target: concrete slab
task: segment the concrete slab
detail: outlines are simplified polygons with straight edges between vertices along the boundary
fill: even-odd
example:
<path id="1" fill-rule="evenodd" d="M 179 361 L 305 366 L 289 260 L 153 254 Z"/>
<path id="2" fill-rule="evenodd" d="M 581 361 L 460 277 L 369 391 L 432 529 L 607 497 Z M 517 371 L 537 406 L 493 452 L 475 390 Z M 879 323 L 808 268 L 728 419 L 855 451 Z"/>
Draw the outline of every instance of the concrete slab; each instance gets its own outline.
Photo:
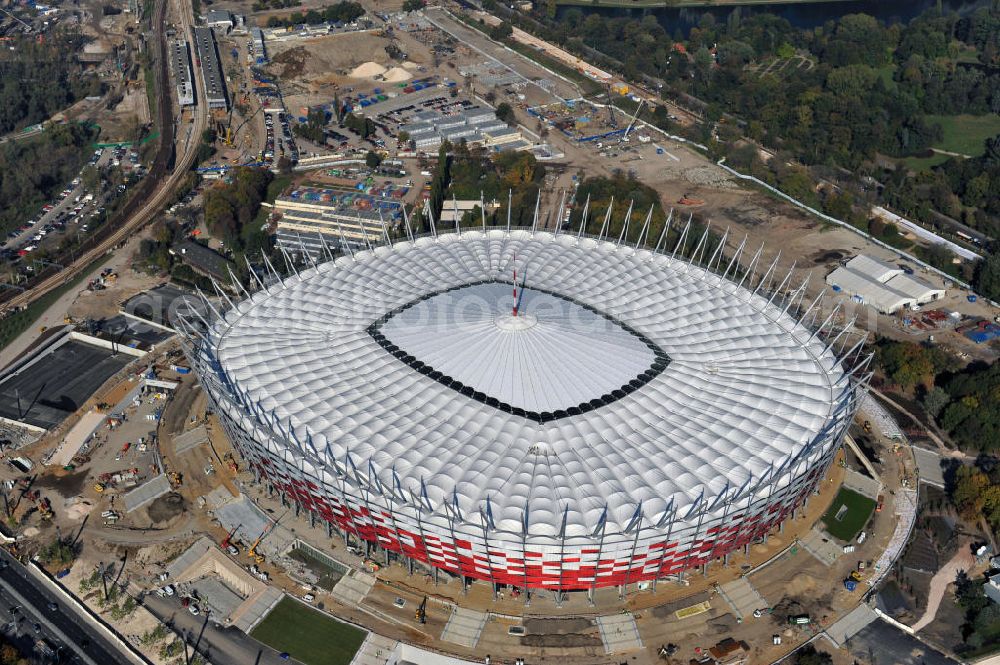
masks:
<path id="1" fill-rule="evenodd" d="M 863 603 L 826 629 L 827 636 L 839 647 L 842 647 L 848 639 L 859 632 L 878 617 L 874 610 L 866 604 Z"/>
<path id="2" fill-rule="evenodd" d="M 846 469 L 843 485 L 869 498 L 876 499 L 882 486 L 878 480 L 875 480 L 864 474 L 852 469 Z"/>
<path id="3" fill-rule="evenodd" d="M 208 434 L 204 425 L 200 425 L 194 429 L 174 437 L 174 449 L 176 454 L 181 454 L 201 444 L 208 442 Z"/>
<path id="4" fill-rule="evenodd" d="M 267 534 L 258 547 L 258 551 L 267 557 L 273 557 L 284 553 L 295 540 L 295 536 L 281 524 L 273 526 L 273 520 L 264 513 L 248 497 L 244 496 L 215 509 L 215 515 L 224 529 L 228 532 L 238 527 L 235 537 L 247 544 L 253 543 L 267 528 Z"/>
<path id="5" fill-rule="evenodd" d="M 399 642 L 383 636 L 370 632 L 357 652 L 349 665 L 386 665 L 392 656 Z"/>
<path id="6" fill-rule="evenodd" d="M 463 608 L 455 607 L 441 635 L 440 640 L 471 648 L 475 648 L 478 642 L 488 617 L 486 613 Z"/>
<path id="7" fill-rule="evenodd" d="M 943 489 L 945 485 L 941 463 L 942 458 L 937 452 L 913 446 L 912 450 L 918 469 L 920 481 Z"/>
<path id="8" fill-rule="evenodd" d="M 630 613 L 598 616 L 596 620 L 600 632 L 601 638 L 607 654 L 639 650 L 643 647 L 634 616 Z"/>
<path id="9" fill-rule="evenodd" d="M 131 512 L 148 504 L 171 491 L 170 482 L 164 474 L 160 474 L 142 485 L 132 490 L 124 495 L 125 508 L 126 512 Z"/>
<path id="10" fill-rule="evenodd" d="M 800 541 L 804 549 L 825 565 L 829 566 L 840 556 L 843 554 L 843 548 L 831 537 L 814 526 Z"/>
<path id="11" fill-rule="evenodd" d="M 744 618 L 752 615 L 756 609 L 769 607 L 768 603 L 750 583 L 747 578 L 740 578 L 719 587 L 720 594 L 733 610 L 734 614 L 737 618 Z"/>
<path id="12" fill-rule="evenodd" d="M 359 605 L 369 593 L 374 584 L 375 579 L 369 575 L 356 571 L 351 575 L 346 575 L 339 580 L 331 592 L 332 596 L 339 601 L 349 606 L 355 605 Z"/>
<path id="13" fill-rule="evenodd" d="M 233 613 L 231 617 L 233 626 L 245 633 L 249 633 L 280 601 L 284 595 L 282 591 L 274 587 L 264 586 L 260 591 L 249 597 L 245 603 Z"/>

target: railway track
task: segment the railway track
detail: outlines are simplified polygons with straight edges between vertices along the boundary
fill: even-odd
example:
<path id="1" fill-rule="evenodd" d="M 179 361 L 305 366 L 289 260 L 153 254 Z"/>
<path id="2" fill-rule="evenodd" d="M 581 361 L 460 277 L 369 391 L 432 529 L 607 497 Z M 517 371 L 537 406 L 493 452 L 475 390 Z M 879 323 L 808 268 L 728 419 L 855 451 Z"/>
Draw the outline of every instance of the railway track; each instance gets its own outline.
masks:
<path id="1" fill-rule="evenodd" d="M 0 292 L 0 318 L 27 305 L 76 277 L 88 265 L 121 244 L 140 229 L 162 210 L 193 164 L 196 148 L 189 149 L 179 162 L 175 163 L 175 128 L 173 120 L 169 81 L 165 21 L 168 0 L 157 0 L 152 21 L 155 41 L 158 53 L 154 66 L 154 83 L 157 99 L 157 129 L 160 135 L 160 144 L 148 174 L 139 185 L 128 210 L 119 211 L 119 216 L 97 231 L 77 254 L 61 269 L 51 268 L 38 274 L 25 290 L 15 293 L 9 290 Z M 205 124 L 205 114 L 199 105 L 192 131 L 194 136 L 199 136 Z M 66 256 L 55 259 L 54 263 L 65 263 Z"/>

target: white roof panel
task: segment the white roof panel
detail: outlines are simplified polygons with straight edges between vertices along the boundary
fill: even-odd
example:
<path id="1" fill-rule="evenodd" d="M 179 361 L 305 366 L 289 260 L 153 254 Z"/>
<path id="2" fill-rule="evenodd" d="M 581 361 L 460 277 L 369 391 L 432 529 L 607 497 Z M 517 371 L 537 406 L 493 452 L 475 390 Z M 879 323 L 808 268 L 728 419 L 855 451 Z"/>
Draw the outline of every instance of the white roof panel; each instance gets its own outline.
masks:
<path id="1" fill-rule="evenodd" d="M 433 506 L 452 505 L 466 515 L 477 515 L 489 498 L 498 529 L 517 531 L 529 507 L 533 533 L 559 533 L 564 515 L 567 535 L 591 534 L 606 508 L 608 523 L 624 529 L 641 501 L 647 519 L 658 520 L 671 501 L 682 516 L 694 505 L 779 469 L 810 445 L 837 445 L 823 432 L 844 404 L 843 372 L 824 344 L 767 300 L 678 259 L 592 239 L 523 231 L 490 230 L 426 237 L 340 258 L 275 284 L 227 312 L 210 333 L 222 371 L 231 385 L 302 436 L 307 431 L 315 450 L 332 460 L 352 459 L 376 473 L 382 483 L 419 495 L 423 486 Z M 522 331 L 503 318 L 512 304 L 515 255 L 519 281 L 525 280 L 524 311 L 537 321 Z M 651 357 L 669 359 L 651 370 Z M 455 296 L 451 305 L 440 299 L 446 292 Z M 548 410 L 547 418 L 526 412 Z"/>

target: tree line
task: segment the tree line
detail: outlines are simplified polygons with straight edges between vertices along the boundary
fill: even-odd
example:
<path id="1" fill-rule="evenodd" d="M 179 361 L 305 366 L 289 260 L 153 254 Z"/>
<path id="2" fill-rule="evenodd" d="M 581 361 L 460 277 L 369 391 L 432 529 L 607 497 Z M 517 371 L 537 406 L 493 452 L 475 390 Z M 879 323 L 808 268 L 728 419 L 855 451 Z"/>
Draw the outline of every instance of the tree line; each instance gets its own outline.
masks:
<path id="1" fill-rule="evenodd" d="M 14 36 L 0 53 L 0 135 L 46 120 L 84 97 L 101 94 L 103 86 L 97 76 L 85 73 L 73 54 L 78 53 L 86 40 L 79 34 L 58 30 L 46 35 L 45 41 L 38 41 L 34 35 Z"/>
<path id="2" fill-rule="evenodd" d="M 778 162 L 845 170 L 853 174 L 855 191 L 864 193 L 868 177 L 880 182 L 879 192 L 866 194 L 911 217 L 938 227 L 946 215 L 993 236 L 1000 235 L 1000 166 L 996 157 L 1000 136 L 985 141 L 983 155 L 972 159 L 954 158 L 930 170 L 914 171 L 882 160 L 926 154 L 942 137 L 942 128 L 928 119 L 927 115 L 963 113 L 983 114 L 1000 112 L 1000 8 L 995 5 L 961 16 L 930 11 L 905 24 L 885 25 L 869 15 L 851 13 L 814 29 L 798 29 L 771 13 L 744 17 L 736 7 L 724 22 L 706 13 L 686 38 L 678 31 L 671 35 L 653 16 L 602 16 L 573 7 L 555 16 L 506 14 L 514 23 L 635 81 L 663 82 L 662 94 L 702 113 L 703 122 L 688 132 L 668 119 L 661 105 L 645 116 L 663 129 L 703 142 L 717 157 L 746 137 L 775 150 Z M 949 259 L 930 252 L 924 258 L 954 272 Z M 804 194 L 806 181 L 793 170 L 783 174 Z M 895 240 L 890 227 L 886 241 Z M 1000 298 L 1000 290 L 985 294 Z M 830 203 L 843 209 L 843 200 Z"/>
<path id="3" fill-rule="evenodd" d="M 287 27 L 304 24 L 313 25 L 324 23 L 349 23 L 364 15 L 365 11 L 359 3 L 348 0 L 344 1 L 318 9 L 311 9 L 305 12 L 294 12 L 286 17 L 272 16 L 268 18 L 267 27 Z"/>

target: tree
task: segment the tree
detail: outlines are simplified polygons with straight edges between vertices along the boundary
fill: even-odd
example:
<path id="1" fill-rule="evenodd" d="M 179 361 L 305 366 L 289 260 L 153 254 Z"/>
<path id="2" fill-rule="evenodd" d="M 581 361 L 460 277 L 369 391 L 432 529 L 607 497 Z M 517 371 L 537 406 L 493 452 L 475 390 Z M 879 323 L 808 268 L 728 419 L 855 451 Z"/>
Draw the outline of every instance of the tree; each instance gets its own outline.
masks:
<path id="1" fill-rule="evenodd" d="M 513 33 L 513 28 L 508 22 L 501 22 L 490 29 L 489 34 L 490 38 L 496 41 L 504 41 L 511 37 Z"/>
<path id="2" fill-rule="evenodd" d="M 978 292 L 988 298 L 995 300 L 1000 300 L 1000 253 L 996 254 L 991 254 L 977 264 L 974 279 L 974 284 Z"/>
<path id="3" fill-rule="evenodd" d="M 947 391 L 939 387 L 934 387 L 924 395 L 921 401 L 924 409 L 927 414 L 936 420 L 949 403 L 951 398 Z"/>
<path id="4" fill-rule="evenodd" d="M 376 169 L 381 164 L 382 160 L 381 156 L 377 153 L 371 150 L 367 153 L 365 161 L 367 166 L 371 169 Z"/>
<path id="5" fill-rule="evenodd" d="M 832 656 L 827 653 L 818 651 L 814 646 L 810 644 L 800 649 L 795 655 L 794 661 L 795 665 L 832 665 L 833 661 Z"/>
<path id="6" fill-rule="evenodd" d="M 495 112 L 497 118 L 511 125 L 516 123 L 516 118 L 514 110 L 511 105 L 506 102 L 503 102 L 497 106 Z"/>
<path id="7" fill-rule="evenodd" d="M 421 9 L 425 6 L 424 0 L 404 0 L 401 8 L 403 12 L 408 12 L 417 11 Z"/>

